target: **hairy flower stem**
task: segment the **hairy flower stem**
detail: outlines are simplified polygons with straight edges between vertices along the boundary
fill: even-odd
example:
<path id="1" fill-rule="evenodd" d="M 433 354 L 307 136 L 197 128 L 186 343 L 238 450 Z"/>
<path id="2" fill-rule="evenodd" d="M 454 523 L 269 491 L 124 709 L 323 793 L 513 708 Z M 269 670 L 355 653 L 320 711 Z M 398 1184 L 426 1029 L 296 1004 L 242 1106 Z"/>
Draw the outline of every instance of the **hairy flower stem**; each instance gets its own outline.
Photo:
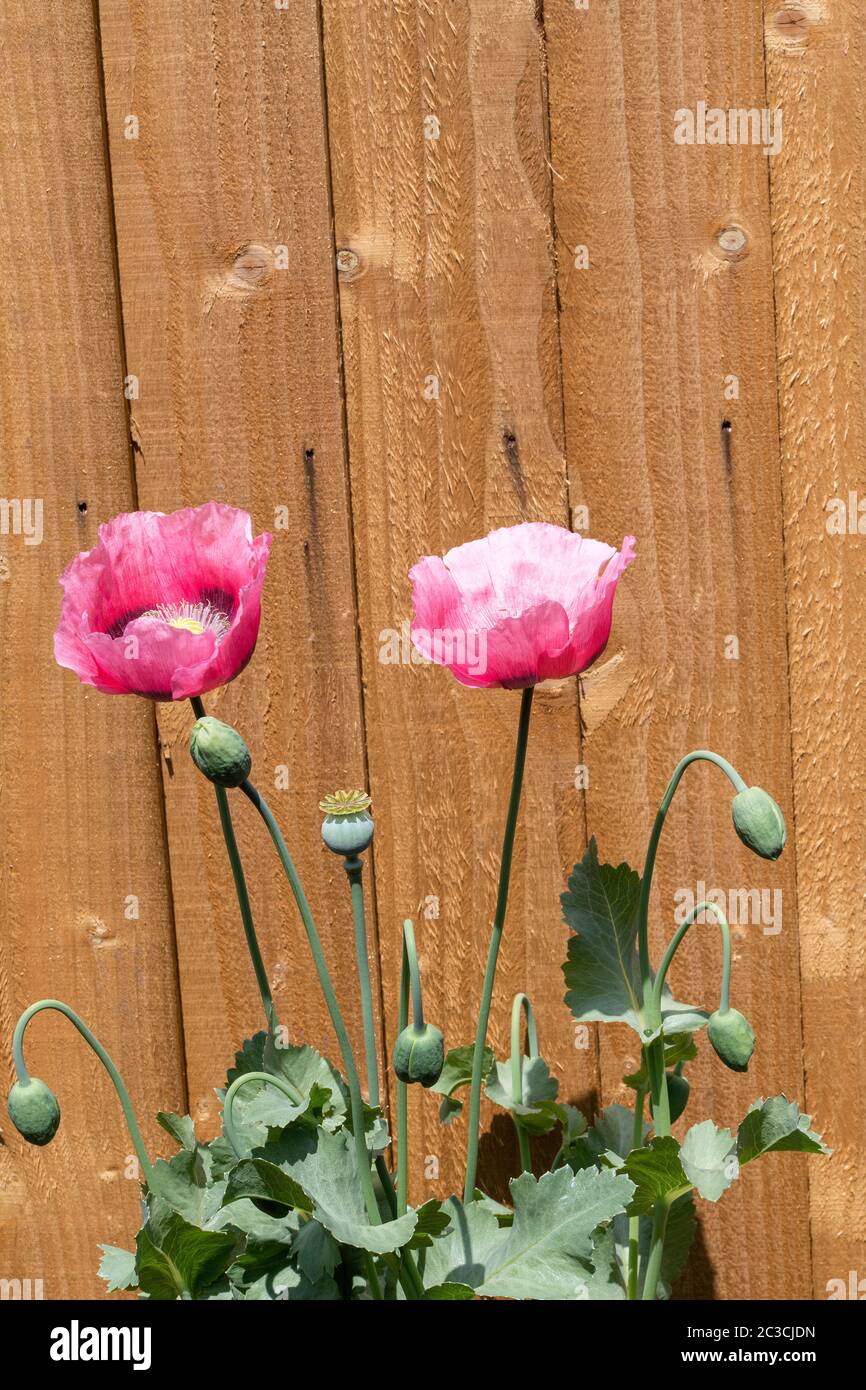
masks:
<path id="1" fill-rule="evenodd" d="M 534 687 L 524 688 L 522 693 L 511 790 L 504 832 L 497 899 L 484 979 L 474 1049 L 469 1108 L 467 1162 L 463 1201 L 469 1203 L 474 1196 L 477 1169 L 483 1061 L 496 968 L 506 913 L 513 849 L 523 778 Z"/>
<path id="2" fill-rule="evenodd" d="M 247 945 L 263 1006 L 268 1030 L 272 1035 L 276 1034 L 278 1023 L 267 974 L 255 931 L 242 863 L 240 858 L 225 788 L 214 784 L 214 788 L 221 825 L 232 873 Z M 197 718 L 205 718 L 205 710 L 201 697 L 192 697 L 191 704 Z"/>
<path id="3" fill-rule="evenodd" d="M 649 952 L 648 929 L 648 914 L 654 868 L 659 841 L 667 813 L 685 770 L 695 761 L 707 761 L 720 768 L 731 782 L 737 793 L 746 789 L 746 783 L 727 760 L 709 750 L 695 750 L 684 757 L 676 767 L 660 804 L 649 841 L 641 884 L 638 914 L 638 944 L 643 993 L 645 1035 L 651 1039 L 644 1047 L 651 1086 L 651 1101 L 654 1129 L 657 1137 L 665 1137 L 671 1133 L 670 1108 L 664 1062 L 664 1038 L 661 1013 L 661 989 L 656 993 Z M 655 1263 L 660 1267 L 667 1216 L 666 1209 L 657 1231 L 655 1218 L 660 1204 L 656 1204 L 654 1211 L 653 1238 L 658 1241 L 659 1249 Z M 655 1284 L 650 1283 L 649 1274 L 655 1247 L 653 1243 L 644 1283 L 644 1298 L 655 1298 Z"/>
<path id="4" fill-rule="evenodd" d="M 13 1036 L 13 1059 L 19 1082 L 26 1085 L 30 1080 L 23 1054 L 23 1042 L 25 1031 L 31 1019 L 38 1013 L 47 1009 L 55 1010 L 69 1019 L 97 1056 L 111 1079 L 120 1102 L 145 1181 L 150 1189 L 154 1189 L 154 1172 L 144 1144 L 129 1095 L 118 1070 L 109 1055 L 92 1032 L 72 1009 L 62 1001 L 51 999 L 43 999 L 29 1006 L 21 1015 L 16 1025 Z"/>

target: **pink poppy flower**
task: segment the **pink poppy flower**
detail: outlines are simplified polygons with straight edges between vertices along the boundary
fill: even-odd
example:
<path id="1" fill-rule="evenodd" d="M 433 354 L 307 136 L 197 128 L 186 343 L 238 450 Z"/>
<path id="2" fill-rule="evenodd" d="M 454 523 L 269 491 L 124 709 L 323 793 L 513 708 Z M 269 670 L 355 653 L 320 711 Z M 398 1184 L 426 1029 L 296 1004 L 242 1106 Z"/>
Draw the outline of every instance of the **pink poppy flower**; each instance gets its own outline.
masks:
<path id="1" fill-rule="evenodd" d="M 157 700 L 178 700 L 201 695 L 232 680 L 244 669 L 254 650 L 259 630 L 261 593 L 272 536 L 266 533 L 254 538 L 248 513 L 214 501 L 168 514 L 148 512 L 123 513 L 99 528 L 99 542 L 92 550 L 78 554 L 59 580 L 64 592 L 54 647 L 57 663 L 74 671 L 80 680 L 107 694 L 138 694 Z"/>
<path id="2" fill-rule="evenodd" d="M 626 536 L 620 551 L 560 527 L 543 523 L 527 523 L 494 531 L 485 538 L 460 545 L 442 557 L 423 557 L 411 570 L 415 616 L 411 632 L 415 646 L 426 659 L 448 667 L 460 683 L 475 687 L 525 688 L 546 679 L 567 677 L 585 670 L 605 648 L 610 632 L 613 602 L 618 581 L 636 554 L 634 537 Z"/>

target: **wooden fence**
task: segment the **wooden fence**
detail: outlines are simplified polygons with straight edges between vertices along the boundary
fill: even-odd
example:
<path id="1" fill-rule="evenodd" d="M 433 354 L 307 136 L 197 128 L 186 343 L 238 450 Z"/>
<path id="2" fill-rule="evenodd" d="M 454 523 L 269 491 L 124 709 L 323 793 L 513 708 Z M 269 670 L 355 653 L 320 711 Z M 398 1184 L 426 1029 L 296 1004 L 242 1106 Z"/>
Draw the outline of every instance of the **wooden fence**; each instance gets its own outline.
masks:
<path id="1" fill-rule="evenodd" d="M 590 1107 L 625 1097 L 620 1077 L 637 1059 L 624 1029 L 580 1039 L 561 1000 L 565 938 L 557 898 L 592 832 L 604 858 L 640 864 L 651 819 L 674 763 L 690 747 L 712 746 L 777 796 L 795 833 L 777 866 L 754 861 L 731 833 L 728 795 L 713 773 L 692 772 L 663 839 L 655 913 L 656 945 L 672 930 L 674 890 L 698 882 L 781 890 L 782 930 L 736 929 L 736 992 L 760 1039 L 750 1076 L 726 1074 L 703 1049 L 693 1084 L 696 1111 L 733 1124 L 755 1094 L 784 1090 L 814 1115 L 836 1152 L 830 1161 L 779 1155 L 752 1169 L 718 1207 L 706 1205 L 684 1293 L 721 1298 L 827 1297 L 827 1280 L 866 1275 L 864 977 L 866 526 L 849 494 L 864 489 L 866 30 L 852 0 L 614 0 L 2 0 L 0 86 L 0 378 L 2 499 L 43 499 L 42 544 L 6 524 L 0 539 L 0 818 L 0 1017 L 4 1086 L 12 1080 L 8 1041 L 17 1012 L 34 997 L 60 995 L 81 1011 L 122 1067 L 155 1150 L 171 1145 L 151 1119 L 158 1108 L 189 1110 L 204 1136 L 219 1123 L 214 1088 L 259 1014 L 212 798 L 186 754 L 190 709 L 107 697 L 82 687 L 51 660 L 61 569 L 113 513 L 225 499 L 251 510 L 257 529 L 276 529 L 258 652 L 246 674 L 207 704 L 242 730 L 298 859 L 356 1037 L 359 1014 L 346 883 L 320 843 L 318 799 L 340 785 L 369 785 L 378 826 L 369 900 L 384 1036 L 393 1039 L 402 917 L 417 919 L 431 1015 L 452 1044 L 468 1041 L 486 951 L 517 710 L 514 693 L 465 690 L 438 668 L 381 661 L 383 637 L 410 617 L 407 571 L 416 558 L 524 518 L 571 524 L 612 542 L 636 532 L 639 558 L 621 585 L 613 641 L 594 672 L 539 691 L 492 1036 L 504 1047 L 511 992 L 525 987 L 541 1016 L 541 1044 L 567 1095 Z M 59 1091 L 65 1119 L 50 1149 L 25 1149 L 3 1118 L 0 1154 L 0 1277 L 42 1279 L 45 1298 L 99 1294 L 97 1241 L 130 1245 L 139 1213 L 122 1118 L 98 1065 L 62 1019 L 46 1015 L 30 1031 L 31 1068 Z M 239 834 L 278 1007 L 299 1037 L 335 1051 L 293 908 L 260 826 L 238 806 Z M 415 1196 L 456 1189 L 466 1126 L 439 1127 L 435 1096 L 411 1096 Z M 782 148 L 688 141 L 674 113 L 708 108 L 782 111 Z M 684 998 L 714 999 L 719 943 L 692 939 L 676 979 Z M 501 1118 L 483 1140 L 481 1176 L 499 1192 L 517 1152 Z M 834 498 L 850 504 L 846 535 L 827 531 Z"/>

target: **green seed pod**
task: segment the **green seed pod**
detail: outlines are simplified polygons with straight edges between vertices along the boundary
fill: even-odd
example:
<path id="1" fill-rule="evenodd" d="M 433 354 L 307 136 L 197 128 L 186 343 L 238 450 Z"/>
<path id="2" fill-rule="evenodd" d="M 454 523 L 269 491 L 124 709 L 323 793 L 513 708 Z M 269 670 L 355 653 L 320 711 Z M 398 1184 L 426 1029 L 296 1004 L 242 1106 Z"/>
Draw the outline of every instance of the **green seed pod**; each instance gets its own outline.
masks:
<path id="1" fill-rule="evenodd" d="M 28 1082 L 16 1082 L 11 1089 L 8 1100 L 8 1113 L 17 1130 L 29 1143 L 40 1146 L 47 1145 L 55 1135 L 61 1119 L 59 1104 L 54 1094 L 46 1084 L 37 1078 L 30 1078 Z"/>
<path id="2" fill-rule="evenodd" d="M 718 1010 L 711 1015 L 708 1024 L 708 1037 L 715 1051 L 723 1063 L 733 1071 L 742 1072 L 746 1071 L 755 1046 L 755 1034 L 745 1017 L 735 1009 L 730 1008 L 723 1012 Z"/>
<path id="3" fill-rule="evenodd" d="M 786 828 L 780 807 L 761 787 L 750 787 L 736 794 L 732 802 L 732 818 L 736 832 L 741 840 L 754 852 L 765 859 L 774 860 L 780 856 L 786 842 Z"/>
<path id="4" fill-rule="evenodd" d="M 685 1076 L 674 1071 L 667 1071 L 666 1076 L 671 1124 L 675 1122 L 683 1113 L 688 1102 L 690 1091 L 689 1083 Z"/>
<path id="5" fill-rule="evenodd" d="M 196 721 L 190 733 L 190 753 L 196 765 L 206 778 L 220 787 L 238 787 L 246 780 L 251 768 L 251 756 L 243 739 L 232 727 L 210 716 L 204 716 Z"/>
<path id="6" fill-rule="evenodd" d="M 361 791 L 339 791 L 326 797 L 318 805 L 326 813 L 322 826 L 322 836 L 325 843 L 334 853 L 347 857 L 355 857 L 367 849 L 373 837 L 374 823 L 368 809 L 371 803 L 369 795 Z"/>
<path id="7" fill-rule="evenodd" d="M 440 1077 L 444 1063 L 444 1043 L 442 1031 L 429 1024 L 418 1030 L 412 1024 L 404 1029 L 397 1038 L 393 1058 L 395 1071 L 399 1079 L 408 1084 L 419 1083 L 426 1088 L 432 1086 Z"/>

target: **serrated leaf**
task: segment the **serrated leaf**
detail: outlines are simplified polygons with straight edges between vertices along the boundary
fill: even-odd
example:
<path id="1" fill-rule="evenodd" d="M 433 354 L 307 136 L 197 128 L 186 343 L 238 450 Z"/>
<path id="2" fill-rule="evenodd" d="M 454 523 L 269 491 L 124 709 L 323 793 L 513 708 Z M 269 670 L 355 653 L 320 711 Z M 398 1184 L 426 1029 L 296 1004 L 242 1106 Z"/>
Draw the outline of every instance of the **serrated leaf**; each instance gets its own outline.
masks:
<path id="1" fill-rule="evenodd" d="M 740 1164 L 745 1165 L 765 1153 L 777 1151 L 796 1151 L 829 1155 L 830 1151 L 817 1133 L 810 1130 L 811 1117 L 800 1113 L 798 1106 L 782 1094 L 767 1100 L 758 1099 L 750 1107 L 738 1130 L 737 1149 Z"/>
<path id="2" fill-rule="evenodd" d="M 642 990 L 637 942 L 640 877 L 625 862 L 617 866 L 599 863 L 596 841 L 592 837 L 582 861 L 575 865 L 568 882 L 568 889 L 561 897 L 564 919 L 574 934 L 568 942 L 568 958 L 563 968 L 567 990 L 565 1001 L 578 1021 L 625 1022 L 639 1034 L 643 1043 L 650 1040 L 645 1031 Z M 662 1032 L 671 1033 L 696 1030 L 706 1022 L 707 1012 L 692 1005 L 676 1002 L 665 986 L 662 1002 Z"/>
<path id="3" fill-rule="evenodd" d="M 145 1226 L 138 1232 L 136 1265 L 142 1293 L 155 1300 L 172 1300 L 182 1297 L 197 1298 L 204 1289 L 215 1282 L 233 1262 L 243 1243 L 234 1233 L 205 1231 L 191 1224 L 166 1204 L 156 1199 Z"/>
<path id="4" fill-rule="evenodd" d="M 413 1250 L 430 1247 L 434 1238 L 441 1236 L 448 1228 L 451 1218 L 450 1213 L 443 1208 L 442 1202 L 436 1199 L 430 1199 L 417 1209 L 417 1224 L 408 1248 Z"/>
<path id="5" fill-rule="evenodd" d="M 98 1271 L 99 1276 L 107 1282 L 107 1292 L 111 1293 L 120 1290 L 128 1290 L 138 1287 L 138 1277 L 136 1271 L 136 1253 L 106 1244 L 102 1244 L 98 1247 L 104 1252 Z"/>
<path id="6" fill-rule="evenodd" d="M 193 1122 L 188 1115 L 182 1116 L 172 1112 L 165 1112 L 159 1111 L 156 1116 L 157 1122 L 186 1150 L 196 1150 L 196 1138 Z"/>
<path id="7" fill-rule="evenodd" d="M 737 1177 L 739 1172 L 739 1164 L 736 1154 L 736 1144 L 730 1129 L 718 1129 L 710 1119 L 690 1127 L 685 1136 L 680 1149 L 680 1161 L 689 1181 L 706 1200 L 715 1202 Z"/>
<path id="8" fill-rule="evenodd" d="M 471 1080 L 474 1051 L 474 1045 L 468 1045 L 450 1049 L 447 1053 L 439 1079 L 429 1090 L 445 1096 L 451 1096 L 455 1090 L 470 1084 Z M 486 1080 L 494 1065 L 494 1055 L 492 1050 L 485 1047 L 483 1052 L 482 1073 L 482 1080 Z"/>
<path id="9" fill-rule="evenodd" d="M 442 1071 L 438 1080 L 429 1090 L 446 1097 L 440 1105 L 439 1116 L 441 1123 L 448 1124 L 462 1112 L 462 1102 L 454 1098 L 454 1092 L 471 1083 L 474 1045 L 466 1045 L 449 1050 L 445 1058 Z M 492 1050 L 485 1047 L 483 1052 L 482 1073 L 482 1083 L 486 1082 L 493 1068 L 495 1059 Z"/>
<path id="10" fill-rule="evenodd" d="M 302 1185 L 289 1175 L 277 1164 L 261 1158 L 239 1160 L 229 1176 L 222 1205 L 227 1206 L 241 1200 L 270 1203 L 303 1211 L 309 1214 L 313 1212 L 313 1202 Z"/>
<path id="11" fill-rule="evenodd" d="M 340 1260 L 339 1246 L 330 1233 L 315 1219 L 301 1225 L 293 1244 L 293 1256 L 301 1273 L 313 1284 L 317 1283 L 325 1276 L 332 1276 Z"/>
<path id="12" fill-rule="evenodd" d="M 427 1288 L 423 1296 L 425 1301 L 458 1301 L 471 1300 L 476 1296 L 473 1289 L 467 1285 L 455 1283 L 447 1283 Z"/>
<path id="13" fill-rule="evenodd" d="M 634 1149 L 627 1155 L 624 1170 L 636 1187 L 628 1211 L 629 1215 L 647 1214 L 658 1201 L 688 1192 L 691 1184 L 680 1161 L 679 1144 L 673 1136 L 654 1137 L 646 1147 Z"/>
<path id="14" fill-rule="evenodd" d="M 521 1100 L 512 1100 L 511 1062 L 495 1062 L 486 1084 L 485 1094 L 493 1103 L 510 1111 L 530 1133 L 541 1134 L 549 1132 L 562 1118 L 562 1108 L 554 1104 L 558 1091 L 558 1081 L 552 1076 L 543 1058 L 523 1056 L 521 1060 Z"/>
<path id="15" fill-rule="evenodd" d="M 624 1210 L 634 1190 L 628 1178 L 608 1170 L 584 1170 L 574 1175 L 569 1168 L 561 1168 L 538 1179 L 526 1172 L 511 1182 L 510 1189 L 514 1205 L 514 1221 L 505 1241 L 493 1254 L 477 1292 L 483 1296 L 522 1299 L 562 1300 L 587 1297 L 587 1263 L 592 1255 L 594 1230 Z"/>
<path id="16" fill-rule="evenodd" d="M 493 1260 L 495 1252 L 507 1241 L 508 1229 L 501 1229 L 495 1212 L 489 1208 L 486 1202 L 474 1201 L 465 1206 L 455 1196 L 443 1202 L 443 1211 L 450 1216 L 450 1226 L 423 1254 L 423 1278 L 426 1287 L 431 1288 L 443 1285 L 457 1284 L 476 1289 L 484 1280 L 488 1263 Z"/>
<path id="17" fill-rule="evenodd" d="M 565 1152 L 565 1161 L 576 1171 L 594 1166 L 606 1155 L 608 1164 L 617 1167 L 622 1167 L 626 1157 L 634 1146 L 634 1113 L 621 1105 L 612 1105 L 605 1108 L 591 1127 L 568 1146 Z M 649 1132 L 650 1126 L 642 1121 L 641 1128 L 641 1143 Z"/>
<path id="18" fill-rule="evenodd" d="M 205 1227 L 211 1217 L 221 1206 L 224 1183 L 212 1181 L 212 1162 L 206 1149 L 198 1146 L 194 1150 L 182 1149 L 169 1160 L 157 1160 L 153 1166 L 151 1189 L 158 1197 L 194 1225 Z"/>
<path id="19" fill-rule="evenodd" d="M 333 1134 L 320 1128 L 313 1132 L 295 1127 L 284 1131 L 277 1144 L 270 1143 L 267 1150 L 283 1174 L 305 1193 L 312 1204 L 312 1213 L 339 1242 L 377 1253 L 387 1253 L 397 1250 L 409 1242 L 417 1223 L 417 1214 L 411 1209 L 402 1217 L 377 1225 L 371 1224 L 366 1211 L 351 1137 L 344 1130 Z"/>
<path id="20" fill-rule="evenodd" d="M 233 1101 L 232 1116 L 236 1136 L 245 1148 L 245 1157 L 266 1143 L 270 1129 L 281 1129 L 296 1123 L 303 1123 L 312 1128 L 320 1124 L 326 1129 L 335 1130 L 347 1122 L 347 1105 L 345 1084 L 339 1074 L 321 1054 L 307 1045 L 278 1046 L 269 1034 L 262 1032 L 244 1042 L 227 1077 L 228 1085 L 241 1076 L 256 1072 L 265 1072 L 287 1081 L 300 1097 L 297 1104 L 275 1087 L 264 1081 L 251 1081 L 238 1092 Z M 218 1092 L 223 1101 L 226 1092 Z"/>

